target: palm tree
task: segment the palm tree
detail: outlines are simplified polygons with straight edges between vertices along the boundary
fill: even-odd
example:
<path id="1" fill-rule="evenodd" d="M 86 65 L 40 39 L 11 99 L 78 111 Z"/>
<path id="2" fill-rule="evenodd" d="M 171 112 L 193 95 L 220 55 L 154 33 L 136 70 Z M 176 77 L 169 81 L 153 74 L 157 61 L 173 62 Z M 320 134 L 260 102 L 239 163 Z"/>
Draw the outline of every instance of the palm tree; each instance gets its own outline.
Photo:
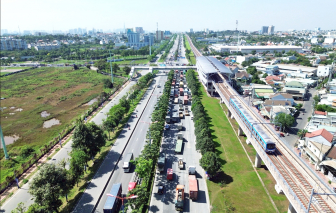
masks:
<path id="1" fill-rule="evenodd" d="M 301 130 L 299 130 L 297 134 L 300 138 L 301 140 L 303 138 L 308 131 L 309 130 L 303 129 Z"/>

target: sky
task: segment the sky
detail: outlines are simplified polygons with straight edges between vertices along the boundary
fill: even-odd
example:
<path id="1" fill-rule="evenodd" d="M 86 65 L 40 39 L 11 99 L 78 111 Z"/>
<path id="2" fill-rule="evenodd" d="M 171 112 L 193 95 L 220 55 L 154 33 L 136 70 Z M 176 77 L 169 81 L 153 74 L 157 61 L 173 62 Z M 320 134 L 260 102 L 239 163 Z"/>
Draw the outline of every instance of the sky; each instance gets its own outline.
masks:
<path id="1" fill-rule="evenodd" d="M 64 31 L 75 28 L 100 29 L 106 30 L 123 29 L 125 24 L 125 28 L 142 27 L 146 31 L 154 31 L 157 27 L 157 22 L 159 30 L 169 30 L 173 32 L 180 31 L 188 31 L 192 28 L 196 31 L 207 29 L 215 31 L 220 30 L 234 30 L 236 27 L 236 20 L 238 20 L 238 30 L 258 31 L 263 26 L 275 25 L 275 31 L 284 31 L 292 29 L 299 30 L 305 29 L 312 30 L 316 27 L 320 27 L 323 30 L 336 29 L 336 0 L 325 0 L 321 2 L 314 0 L 253 0 L 140 0 L 60 0 L 1 0 L 1 29 L 6 29 L 11 31 L 36 30 L 43 30 L 47 31 L 58 30 Z"/>

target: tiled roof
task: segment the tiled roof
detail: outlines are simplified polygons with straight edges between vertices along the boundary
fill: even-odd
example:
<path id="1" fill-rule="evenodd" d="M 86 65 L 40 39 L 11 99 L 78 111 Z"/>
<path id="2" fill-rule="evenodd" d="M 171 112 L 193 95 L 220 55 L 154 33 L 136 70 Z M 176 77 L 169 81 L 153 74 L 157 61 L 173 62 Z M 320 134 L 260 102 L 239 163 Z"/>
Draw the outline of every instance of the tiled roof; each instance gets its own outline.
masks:
<path id="1" fill-rule="evenodd" d="M 268 76 L 267 75 L 266 80 L 271 80 L 280 81 L 280 78 L 276 76 Z"/>
<path id="2" fill-rule="evenodd" d="M 279 93 L 275 94 L 269 97 L 272 98 L 273 98 L 279 95 L 281 95 L 286 99 L 293 99 L 293 95 L 292 94 L 284 93 Z"/>
<path id="3" fill-rule="evenodd" d="M 290 101 L 280 100 L 273 100 L 275 101 L 269 100 L 265 100 L 264 105 L 268 106 L 270 105 L 274 105 L 274 106 L 278 105 L 285 106 L 291 106 L 291 102 Z"/>
<path id="4" fill-rule="evenodd" d="M 315 111 L 314 114 L 319 115 L 327 115 L 327 112 L 317 111 Z"/>
<path id="5" fill-rule="evenodd" d="M 333 136 L 330 132 L 325 129 L 319 129 L 321 130 L 317 130 L 311 133 L 306 133 L 305 137 L 311 138 L 313 137 L 320 136 L 320 135 L 326 139 L 327 141 L 331 142 L 333 138 Z"/>

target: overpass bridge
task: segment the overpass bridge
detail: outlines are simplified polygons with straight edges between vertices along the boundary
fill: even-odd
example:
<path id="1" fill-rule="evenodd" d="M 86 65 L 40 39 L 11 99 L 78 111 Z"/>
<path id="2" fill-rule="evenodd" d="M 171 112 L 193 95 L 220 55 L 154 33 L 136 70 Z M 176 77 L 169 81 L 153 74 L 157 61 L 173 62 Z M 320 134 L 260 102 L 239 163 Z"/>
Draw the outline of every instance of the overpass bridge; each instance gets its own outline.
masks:
<path id="1" fill-rule="evenodd" d="M 275 186 L 276 192 L 285 194 L 290 203 L 288 208 L 288 212 L 336 212 L 336 197 L 332 195 L 318 195 L 312 196 L 312 191 L 319 193 L 323 193 L 327 194 L 334 193 L 328 184 L 317 175 L 293 150 L 287 143 L 280 138 L 278 133 L 276 133 L 272 125 L 268 123 L 257 113 L 252 108 L 230 85 L 231 75 L 225 66 L 219 63 L 210 63 L 209 57 L 204 57 L 195 47 L 188 35 L 186 35 L 197 61 L 197 68 L 202 84 L 211 95 L 216 92 L 220 97 L 222 103 L 225 103 L 228 109 L 228 115 L 235 119 L 239 125 L 238 135 L 242 135 L 244 132 L 247 137 L 247 143 L 251 143 L 256 151 L 255 167 L 260 167 L 262 162 L 265 164 L 277 183 Z M 263 145 L 260 139 L 263 135 L 276 144 L 275 152 L 270 154 L 266 153 Z M 232 105 L 234 99 L 236 104 Z"/>
<path id="2" fill-rule="evenodd" d="M 196 69 L 196 66 L 168 66 L 164 64 L 160 64 L 157 66 L 132 66 L 131 69 L 130 75 L 133 76 L 134 71 L 139 70 L 148 70 L 148 69 L 152 72 L 154 70 L 179 70 L 192 69 Z"/>

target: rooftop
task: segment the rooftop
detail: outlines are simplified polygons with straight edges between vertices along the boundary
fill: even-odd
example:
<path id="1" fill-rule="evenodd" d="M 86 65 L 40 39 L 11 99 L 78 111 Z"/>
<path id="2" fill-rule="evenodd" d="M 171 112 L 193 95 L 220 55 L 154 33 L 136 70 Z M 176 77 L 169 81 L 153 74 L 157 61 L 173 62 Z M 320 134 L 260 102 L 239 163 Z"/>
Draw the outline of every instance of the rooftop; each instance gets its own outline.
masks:
<path id="1" fill-rule="evenodd" d="M 331 142 L 333 138 L 333 136 L 330 132 L 323 128 L 324 129 L 320 129 L 315 131 L 311 133 L 306 133 L 305 137 L 312 138 L 317 136 L 321 136 L 325 138 L 327 141 Z"/>
<path id="2" fill-rule="evenodd" d="M 220 72 L 221 73 L 226 73 L 230 74 L 232 73 L 230 69 L 226 67 L 226 66 L 216 59 L 217 58 L 211 57 L 200 56 L 196 58 L 197 67 L 201 67 L 204 74 L 216 73 Z"/>

